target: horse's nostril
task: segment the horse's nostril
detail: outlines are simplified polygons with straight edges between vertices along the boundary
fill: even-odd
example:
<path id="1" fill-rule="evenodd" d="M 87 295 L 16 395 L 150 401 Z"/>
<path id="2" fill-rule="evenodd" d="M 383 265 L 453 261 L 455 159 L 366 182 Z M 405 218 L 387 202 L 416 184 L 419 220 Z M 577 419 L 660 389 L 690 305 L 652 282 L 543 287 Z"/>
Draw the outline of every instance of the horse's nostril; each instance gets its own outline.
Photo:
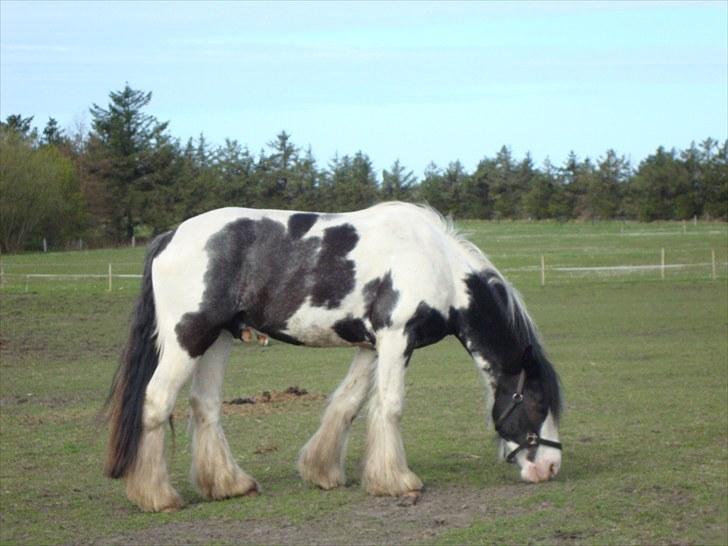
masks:
<path id="1" fill-rule="evenodd" d="M 552 463 L 549 468 L 549 477 L 553 477 L 556 475 L 557 471 L 556 464 L 554 463 Z"/>

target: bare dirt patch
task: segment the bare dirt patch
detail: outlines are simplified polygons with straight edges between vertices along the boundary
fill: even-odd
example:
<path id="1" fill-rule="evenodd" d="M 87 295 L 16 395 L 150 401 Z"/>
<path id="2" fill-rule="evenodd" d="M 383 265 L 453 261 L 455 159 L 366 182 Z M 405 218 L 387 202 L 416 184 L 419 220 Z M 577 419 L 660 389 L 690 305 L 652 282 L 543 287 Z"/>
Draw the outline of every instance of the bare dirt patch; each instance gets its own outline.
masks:
<path id="1" fill-rule="evenodd" d="M 222 414 L 227 416 L 234 415 L 256 415 L 272 413 L 289 409 L 291 404 L 312 402 L 324 399 L 326 395 L 319 393 L 311 393 L 297 386 L 293 386 L 281 391 L 264 391 L 249 397 L 235 397 L 222 403 Z M 188 411 L 184 408 L 177 408 L 174 415 L 176 420 L 185 419 Z"/>
<path id="2" fill-rule="evenodd" d="M 468 527 L 473 521 L 510 515 L 499 500 L 527 494 L 530 489 L 514 485 L 478 490 L 462 487 L 435 487 L 427 489 L 416 505 L 402 506 L 398 499 L 387 497 L 366 497 L 363 502 L 303 523 L 295 523 L 285 520 L 276 521 L 246 520 L 214 520 L 191 522 L 170 523 L 95 541 L 102 544 L 189 544 L 226 543 L 345 545 L 376 544 L 409 544 L 432 540 L 449 530 Z M 258 502 L 266 502 L 263 494 Z"/>

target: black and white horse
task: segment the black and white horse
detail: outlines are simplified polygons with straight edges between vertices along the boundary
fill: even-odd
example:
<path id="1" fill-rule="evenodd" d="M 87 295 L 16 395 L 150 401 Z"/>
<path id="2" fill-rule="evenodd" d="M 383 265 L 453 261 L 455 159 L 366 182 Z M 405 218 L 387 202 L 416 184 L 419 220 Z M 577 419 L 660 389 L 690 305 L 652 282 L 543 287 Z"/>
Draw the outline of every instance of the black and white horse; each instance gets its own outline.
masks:
<path id="1" fill-rule="evenodd" d="M 347 375 L 330 399 L 319 428 L 301 451 L 297 467 L 303 479 L 326 489 L 343 485 L 346 438 L 351 424 L 365 402 L 369 401 L 367 443 L 362 482 L 371 495 L 417 495 L 423 483 L 408 467 L 399 427 L 403 408 L 405 370 L 413 351 L 453 334 L 460 340 L 484 376 L 503 455 L 519 464 L 524 481 L 546 481 L 559 472 L 561 456 L 557 425 L 560 408 L 559 381 L 520 298 L 479 249 L 458 235 L 445 220 L 430 208 L 401 203 L 387 203 L 354 213 L 326 214 L 234 208 L 215 210 L 190 219 L 152 241 L 145 263 L 141 295 L 133 314 L 129 342 L 114 379 L 109 400 L 110 440 L 105 474 L 125 480 L 128 498 L 147 511 L 174 510 L 182 501 L 170 483 L 163 454 L 164 424 L 170 417 L 180 388 L 191 378 L 192 481 L 206 498 L 218 499 L 258 492 L 258 483 L 237 466 L 220 425 L 221 391 L 225 367 L 235 335 L 247 326 L 287 343 L 318 347 L 351 346 L 357 349 Z"/>

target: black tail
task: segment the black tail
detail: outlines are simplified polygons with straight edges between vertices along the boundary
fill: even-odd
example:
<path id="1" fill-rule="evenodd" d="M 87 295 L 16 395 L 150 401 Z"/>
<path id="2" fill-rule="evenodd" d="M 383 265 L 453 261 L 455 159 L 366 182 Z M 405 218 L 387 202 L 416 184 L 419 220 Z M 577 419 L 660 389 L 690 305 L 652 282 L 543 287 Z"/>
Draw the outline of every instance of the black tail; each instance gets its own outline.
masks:
<path id="1" fill-rule="evenodd" d="M 152 281 L 152 262 L 162 252 L 174 235 L 173 230 L 156 237 L 148 248 L 144 266 L 141 292 L 131 317 L 130 332 L 128 341 L 112 383 L 110 392 L 106 402 L 106 412 L 107 420 L 110 424 L 110 434 L 105 471 L 106 476 L 116 479 L 125 476 L 135 462 L 141 438 L 143 425 L 143 407 L 146 388 L 158 364 L 159 355 L 156 345 L 156 314 Z"/>

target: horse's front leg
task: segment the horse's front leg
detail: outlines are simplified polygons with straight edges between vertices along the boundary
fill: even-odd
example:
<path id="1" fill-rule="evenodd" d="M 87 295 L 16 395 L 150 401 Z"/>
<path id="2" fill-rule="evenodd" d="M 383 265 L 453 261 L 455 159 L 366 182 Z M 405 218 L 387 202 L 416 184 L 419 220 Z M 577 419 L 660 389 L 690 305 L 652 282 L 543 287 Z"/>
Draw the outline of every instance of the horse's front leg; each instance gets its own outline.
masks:
<path id="1" fill-rule="evenodd" d="M 333 394 L 322 418 L 320 427 L 317 431 L 301 450 L 298 461 L 298 470 L 302 478 L 324 489 L 329 489 L 345 484 L 345 473 L 344 468 L 346 449 L 346 441 L 351 424 L 366 400 L 370 388 L 372 372 L 376 359 L 376 352 L 370 349 L 360 348 L 356 353 L 346 377 Z"/>
<path id="2" fill-rule="evenodd" d="M 366 457 L 364 465 L 362 481 L 368 493 L 376 495 L 402 496 L 419 494 L 423 486 L 422 482 L 408 467 L 399 426 L 404 404 L 404 381 L 406 366 L 409 356 L 406 352 L 406 338 L 402 331 L 383 331 L 377 337 L 378 362 L 375 373 L 375 383 L 370 401 Z"/>

